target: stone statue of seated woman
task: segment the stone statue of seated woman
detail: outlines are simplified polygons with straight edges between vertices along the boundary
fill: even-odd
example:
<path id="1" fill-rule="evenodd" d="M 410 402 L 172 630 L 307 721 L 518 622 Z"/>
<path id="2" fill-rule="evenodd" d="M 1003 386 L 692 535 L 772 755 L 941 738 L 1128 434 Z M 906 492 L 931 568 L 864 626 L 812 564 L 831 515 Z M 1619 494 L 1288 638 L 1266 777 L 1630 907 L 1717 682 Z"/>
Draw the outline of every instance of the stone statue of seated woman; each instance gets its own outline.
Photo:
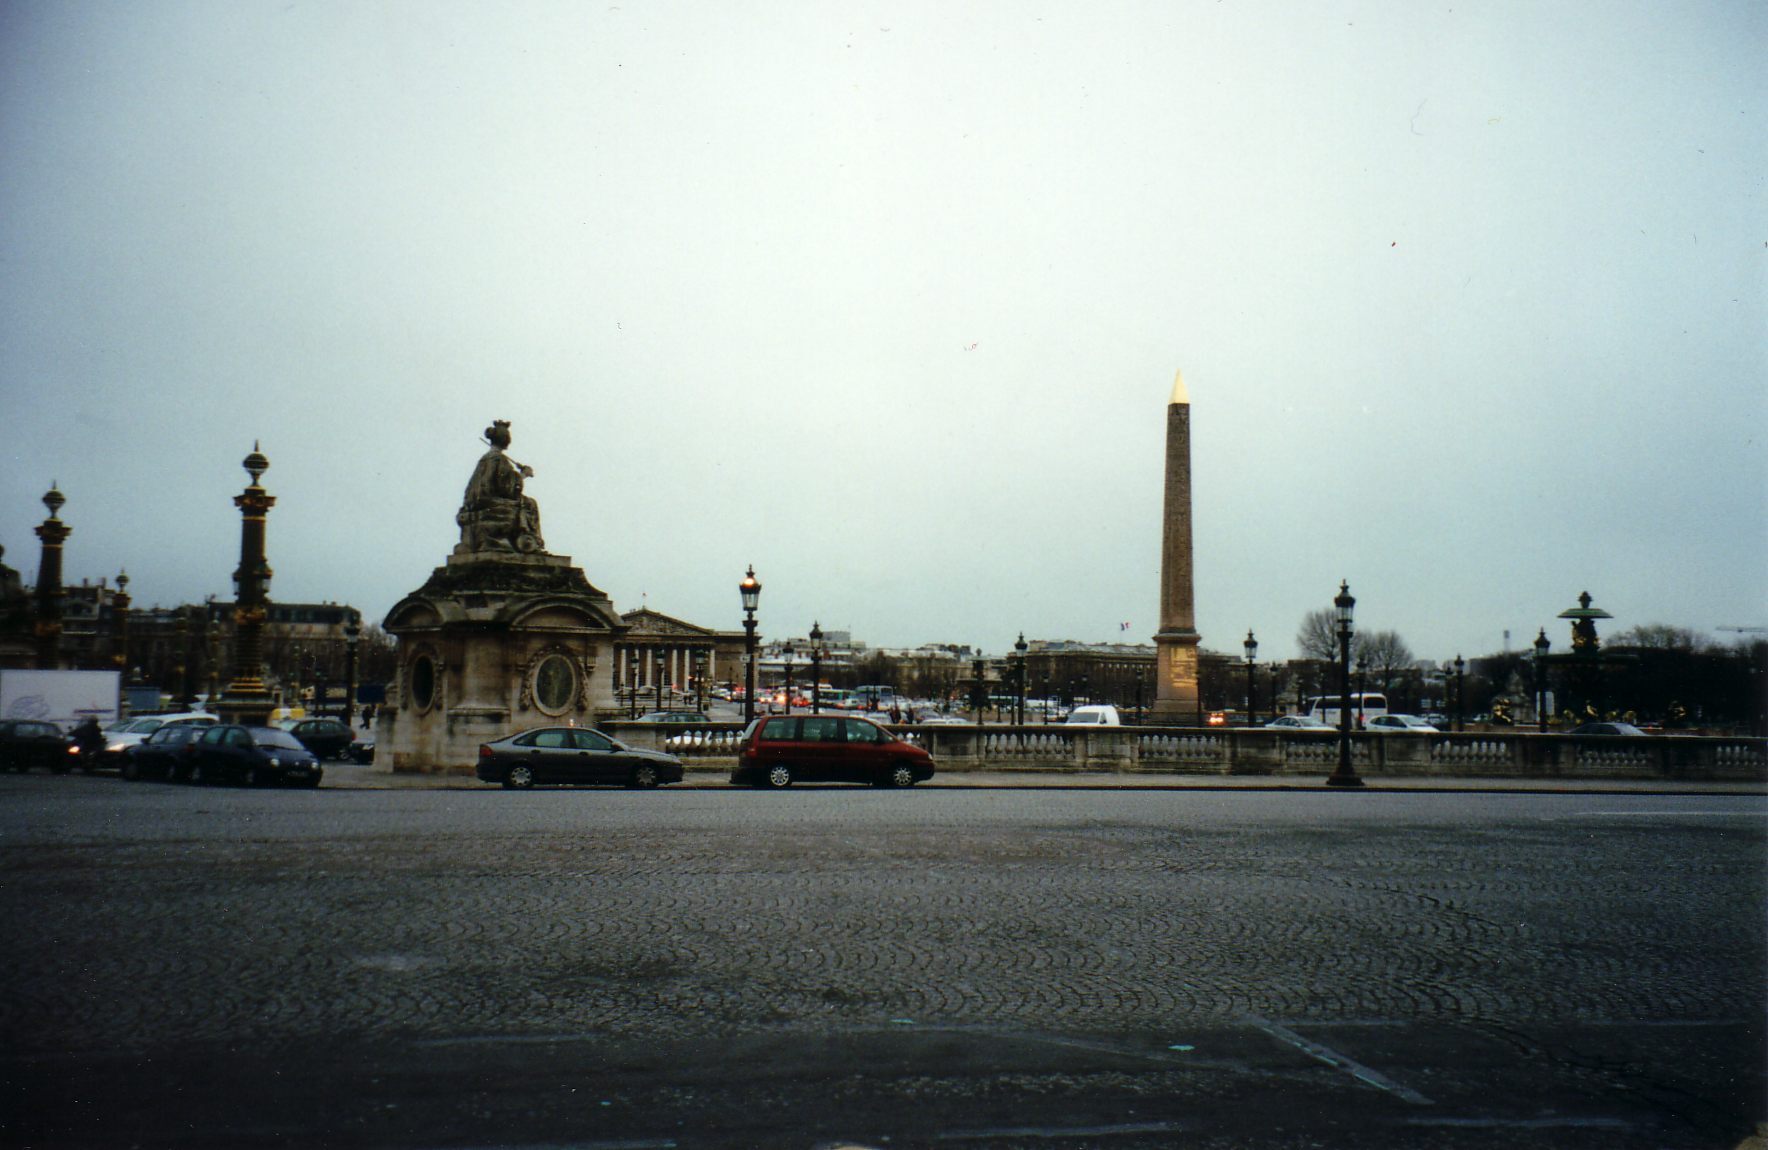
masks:
<path id="1" fill-rule="evenodd" d="M 537 501 L 524 494 L 524 479 L 533 475 L 532 468 L 514 461 L 506 453 L 510 442 L 509 421 L 497 420 L 484 434 L 490 448 L 478 461 L 466 489 L 463 504 L 456 517 L 462 532 L 458 551 L 487 552 L 545 553 L 544 541 L 540 533 Z"/>

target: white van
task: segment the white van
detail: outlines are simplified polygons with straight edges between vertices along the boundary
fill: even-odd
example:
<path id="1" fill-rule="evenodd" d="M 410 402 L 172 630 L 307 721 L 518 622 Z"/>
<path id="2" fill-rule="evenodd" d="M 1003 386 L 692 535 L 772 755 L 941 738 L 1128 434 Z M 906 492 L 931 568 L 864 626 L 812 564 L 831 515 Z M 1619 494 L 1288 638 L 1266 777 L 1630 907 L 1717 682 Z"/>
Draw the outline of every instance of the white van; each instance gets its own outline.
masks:
<path id="1" fill-rule="evenodd" d="M 1361 729 L 1371 719 L 1388 714 L 1388 701 L 1385 695 L 1380 693 L 1355 693 L 1350 696 L 1353 729 Z M 1343 696 L 1333 695 L 1314 697 L 1309 700 L 1308 716 L 1322 721 L 1335 730 L 1341 727 L 1340 713 L 1343 703 Z"/>
<path id="2" fill-rule="evenodd" d="M 1121 717 L 1115 705 L 1084 705 L 1073 708 L 1064 720 L 1064 725 L 1083 725 L 1122 726 Z"/>

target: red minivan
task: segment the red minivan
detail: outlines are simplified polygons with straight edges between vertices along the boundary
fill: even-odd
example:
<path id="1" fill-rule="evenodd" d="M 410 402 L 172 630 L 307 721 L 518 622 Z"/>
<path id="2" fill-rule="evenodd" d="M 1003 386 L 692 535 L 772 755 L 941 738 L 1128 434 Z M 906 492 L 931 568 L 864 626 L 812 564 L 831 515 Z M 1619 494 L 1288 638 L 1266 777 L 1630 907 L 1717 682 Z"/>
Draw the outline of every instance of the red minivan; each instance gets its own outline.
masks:
<path id="1" fill-rule="evenodd" d="M 908 742 L 875 723 L 859 717 L 827 715 L 782 715 L 757 718 L 744 732 L 737 766 L 730 778 L 732 784 L 784 788 L 796 781 L 816 782 L 827 781 L 867 783 L 885 787 L 907 787 L 934 776 L 933 758 L 922 748 Z"/>

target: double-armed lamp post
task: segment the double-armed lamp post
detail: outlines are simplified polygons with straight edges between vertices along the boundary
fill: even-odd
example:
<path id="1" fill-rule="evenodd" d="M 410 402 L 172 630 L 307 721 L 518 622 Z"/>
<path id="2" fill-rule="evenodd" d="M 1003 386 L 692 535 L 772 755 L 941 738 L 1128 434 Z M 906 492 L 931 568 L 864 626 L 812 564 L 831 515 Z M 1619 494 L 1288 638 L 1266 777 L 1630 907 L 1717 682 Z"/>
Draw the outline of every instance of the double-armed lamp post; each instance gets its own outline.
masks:
<path id="1" fill-rule="evenodd" d="M 1341 787 L 1361 787 L 1364 783 L 1356 774 L 1352 765 L 1351 734 L 1350 675 L 1355 598 L 1348 592 L 1348 581 L 1341 581 L 1341 590 L 1334 600 L 1335 613 L 1340 651 L 1340 680 L 1341 692 L 1339 713 L 1340 725 L 1338 764 L 1326 785 Z"/>
<path id="2" fill-rule="evenodd" d="M 755 716 L 757 626 L 755 616 L 762 584 L 755 578 L 754 567 L 750 565 L 745 577 L 739 585 L 740 598 L 745 615 L 744 624 L 746 660 L 746 672 L 744 718 L 746 724 L 753 721 Z"/>

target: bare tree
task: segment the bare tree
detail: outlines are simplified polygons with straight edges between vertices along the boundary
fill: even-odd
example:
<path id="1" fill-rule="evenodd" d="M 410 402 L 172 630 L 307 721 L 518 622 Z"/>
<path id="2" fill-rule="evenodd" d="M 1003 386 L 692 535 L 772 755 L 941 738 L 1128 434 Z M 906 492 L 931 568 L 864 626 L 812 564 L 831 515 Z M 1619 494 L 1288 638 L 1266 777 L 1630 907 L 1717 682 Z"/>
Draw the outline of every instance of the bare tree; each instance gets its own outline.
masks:
<path id="1" fill-rule="evenodd" d="M 1302 655 L 1306 658 L 1330 662 L 1339 659 L 1339 643 L 1335 613 L 1331 608 L 1312 611 L 1305 615 L 1296 636 L 1296 643 Z"/>
<path id="2" fill-rule="evenodd" d="M 1415 657 L 1403 639 L 1395 631 L 1371 631 L 1357 636 L 1356 646 L 1360 658 L 1366 658 L 1369 667 L 1378 677 L 1381 690 L 1385 693 L 1391 690 L 1396 682 L 1414 663 Z"/>
<path id="3" fill-rule="evenodd" d="M 1297 645 L 1303 658 L 1332 664 L 1341 660 L 1336 613 L 1331 609 L 1320 609 L 1306 614 L 1296 636 Z M 1367 639 L 1363 633 L 1353 632 L 1351 654 L 1353 661 L 1364 653 Z"/>
<path id="4" fill-rule="evenodd" d="M 1653 650 L 1663 650 L 1697 652 L 1707 645 L 1697 633 L 1691 629 L 1665 624 L 1645 624 L 1617 634 L 1609 640 L 1609 646 Z"/>

